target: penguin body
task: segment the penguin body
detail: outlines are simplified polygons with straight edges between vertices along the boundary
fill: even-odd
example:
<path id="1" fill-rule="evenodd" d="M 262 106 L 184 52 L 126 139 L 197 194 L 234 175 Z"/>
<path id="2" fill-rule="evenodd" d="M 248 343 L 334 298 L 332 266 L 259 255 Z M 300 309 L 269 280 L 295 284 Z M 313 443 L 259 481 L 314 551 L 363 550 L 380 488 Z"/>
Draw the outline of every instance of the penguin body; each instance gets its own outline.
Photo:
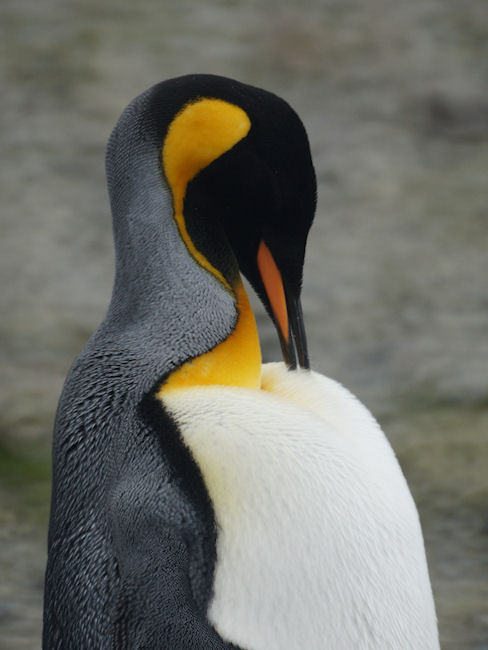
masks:
<path id="1" fill-rule="evenodd" d="M 43 644 L 45 649 L 168 648 L 179 650 L 306 648 L 438 648 L 434 610 L 417 513 L 395 456 L 373 418 L 344 388 L 310 371 L 299 298 L 306 239 L 315 211 L 315 178 L 305 129 L 292 109 L 275 95 L 219 76 L 192 75 L 160 83 L 134 100 L 120 117 L 107 146 L 107 169 L 116 251 L 116 275 L 108 314 L 70 370 L 58 408 L 53 445 L 53 487 L 46 576 Z M 245 274 L 275 323 L 286 365 L 262 366 L 257 329 L 240 273 Z"/>

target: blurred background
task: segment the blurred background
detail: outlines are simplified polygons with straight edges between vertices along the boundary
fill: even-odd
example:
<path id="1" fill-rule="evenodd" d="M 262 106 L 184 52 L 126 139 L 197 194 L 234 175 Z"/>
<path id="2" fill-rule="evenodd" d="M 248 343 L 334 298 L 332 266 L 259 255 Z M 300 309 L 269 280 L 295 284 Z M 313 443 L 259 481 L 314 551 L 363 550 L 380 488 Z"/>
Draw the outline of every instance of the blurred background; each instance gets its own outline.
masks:
<path id="1" fill-rule="evenodd" d="M 58 397 L 68 368 L 102 318 L 110 297 L 113 267 L 111 226 L 104 174 L 104 144 L 120 112 L 135 95 L 162 79 L 191 72 L 210 72 L 229 76 L 273 91 L 287 99 L 301 116 L 308 130 L 319 183 L 318 211 L 309 242 L 304 285 L 304 306 L 313 366 L 349 386 L 377 416 L 396 450 L 420 510 L 444 650 L 488 649 L 488 3 L 484 0 L 368 0 L 318 0 L 290 3 L 273 0 L 165 0 L 2 0 L 0 7 L 1 153 L 1 265 L 0 532 L 0 648 L 30 650 L 40 648 L 42 589 L 49 505 L 51 430 Z M 266 360 L 280 356 L 272 329 L 260 310 L 259 323 Z"/>

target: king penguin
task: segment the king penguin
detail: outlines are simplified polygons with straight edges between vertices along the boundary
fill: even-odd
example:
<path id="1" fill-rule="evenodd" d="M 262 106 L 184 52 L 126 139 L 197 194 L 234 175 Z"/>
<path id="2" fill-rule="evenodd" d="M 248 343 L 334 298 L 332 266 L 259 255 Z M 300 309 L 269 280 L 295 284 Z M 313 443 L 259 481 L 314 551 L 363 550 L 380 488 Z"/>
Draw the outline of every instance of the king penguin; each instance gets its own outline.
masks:
<path id="1" fill-rule="evenodd" d="M 316 206 L 316 183 L 307 136 L 300 119 L 287 103 L 270 92 L 214 75 L 190 75 L 161 82 L 133 100 L 122 114 L 109 139 L 106 162 L 116 253 L 116 272 L 111 302 L 105 318 L 70 370 L 57 411 L 53 449 L 53 483 L 46 580 L 43 642 L 45 650 L 223 649 L 272 650 L 433 650 L 439 647 L 435 612 L 418 514 L 403 475 L 387 439 L 367 409 L 339 383 L 310 370 L 300 300 L 305 244 Z M 240 273 L 248 279 L 276 326 L 285 362 L 262 364 L 256 323 Z"/>

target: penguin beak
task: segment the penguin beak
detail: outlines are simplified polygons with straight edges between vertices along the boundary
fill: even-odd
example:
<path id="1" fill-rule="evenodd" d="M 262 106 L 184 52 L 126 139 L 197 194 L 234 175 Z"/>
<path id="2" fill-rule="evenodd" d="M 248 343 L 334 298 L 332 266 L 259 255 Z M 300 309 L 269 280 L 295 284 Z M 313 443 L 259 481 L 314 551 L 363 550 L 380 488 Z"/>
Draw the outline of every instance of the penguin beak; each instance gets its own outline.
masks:
<path id="1" fill-rule="evenodd" d="M 309 371 L 310 365 L 307 342 L 300 296 L 293 294 L 285 285 L 285 291 L 287 302 L 287 309 L 290 321 L 290 328 L 293 340 L 296 350 L 296 355 L 298 359 L 298 366 Z M 296 367 L 296 363 L 291 367 Z"/>
<path id="2" fill-rule="evenodd" d="M 283 279 L 270 250 L 262 239 L 257 252 L 257 265 L 271 309 L 281 346 L 284 361 L 292 369 L 296 369 L 298 364 L 303 369 L 310 369 L 306 337 L 300 298 L 299 294 L 290 287 Z"/>

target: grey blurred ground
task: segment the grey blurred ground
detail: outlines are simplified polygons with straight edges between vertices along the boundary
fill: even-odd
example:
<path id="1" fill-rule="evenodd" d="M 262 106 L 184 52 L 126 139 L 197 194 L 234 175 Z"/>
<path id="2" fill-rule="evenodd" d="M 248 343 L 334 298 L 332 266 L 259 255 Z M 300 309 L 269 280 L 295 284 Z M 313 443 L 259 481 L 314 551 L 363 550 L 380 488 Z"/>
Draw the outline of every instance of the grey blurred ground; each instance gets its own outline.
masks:
<path id="1" fill-rule="evenodd" d="M 488 649 L 488 213 L 488 3 L 484 0 L 397 0 L 286 2 L 193 1 L 3 0 L 0 6 L 1 152 L 1 294 L 0 513 L 0 649 L 39 649 L 42 585 L 49 488 L 49 442 L 56 403 L 67 368 L 104 314 L 111 290 L 113 255 L 103 167 L 104 143 L 120 111 L 133 96 L 163 78 L 196 71 L 220 73 L 271 89 L 289 100 L 303 118 L 310 136 L 320 185 L 317 220 L 311 236 L 305 275 L 304 304 L 314 367 L 348 385 L 377 414 L 396 448 L 422 515 L 444 650 Z M 266 357 L 278 354 L 270 326 L 260 319 Z"/>

